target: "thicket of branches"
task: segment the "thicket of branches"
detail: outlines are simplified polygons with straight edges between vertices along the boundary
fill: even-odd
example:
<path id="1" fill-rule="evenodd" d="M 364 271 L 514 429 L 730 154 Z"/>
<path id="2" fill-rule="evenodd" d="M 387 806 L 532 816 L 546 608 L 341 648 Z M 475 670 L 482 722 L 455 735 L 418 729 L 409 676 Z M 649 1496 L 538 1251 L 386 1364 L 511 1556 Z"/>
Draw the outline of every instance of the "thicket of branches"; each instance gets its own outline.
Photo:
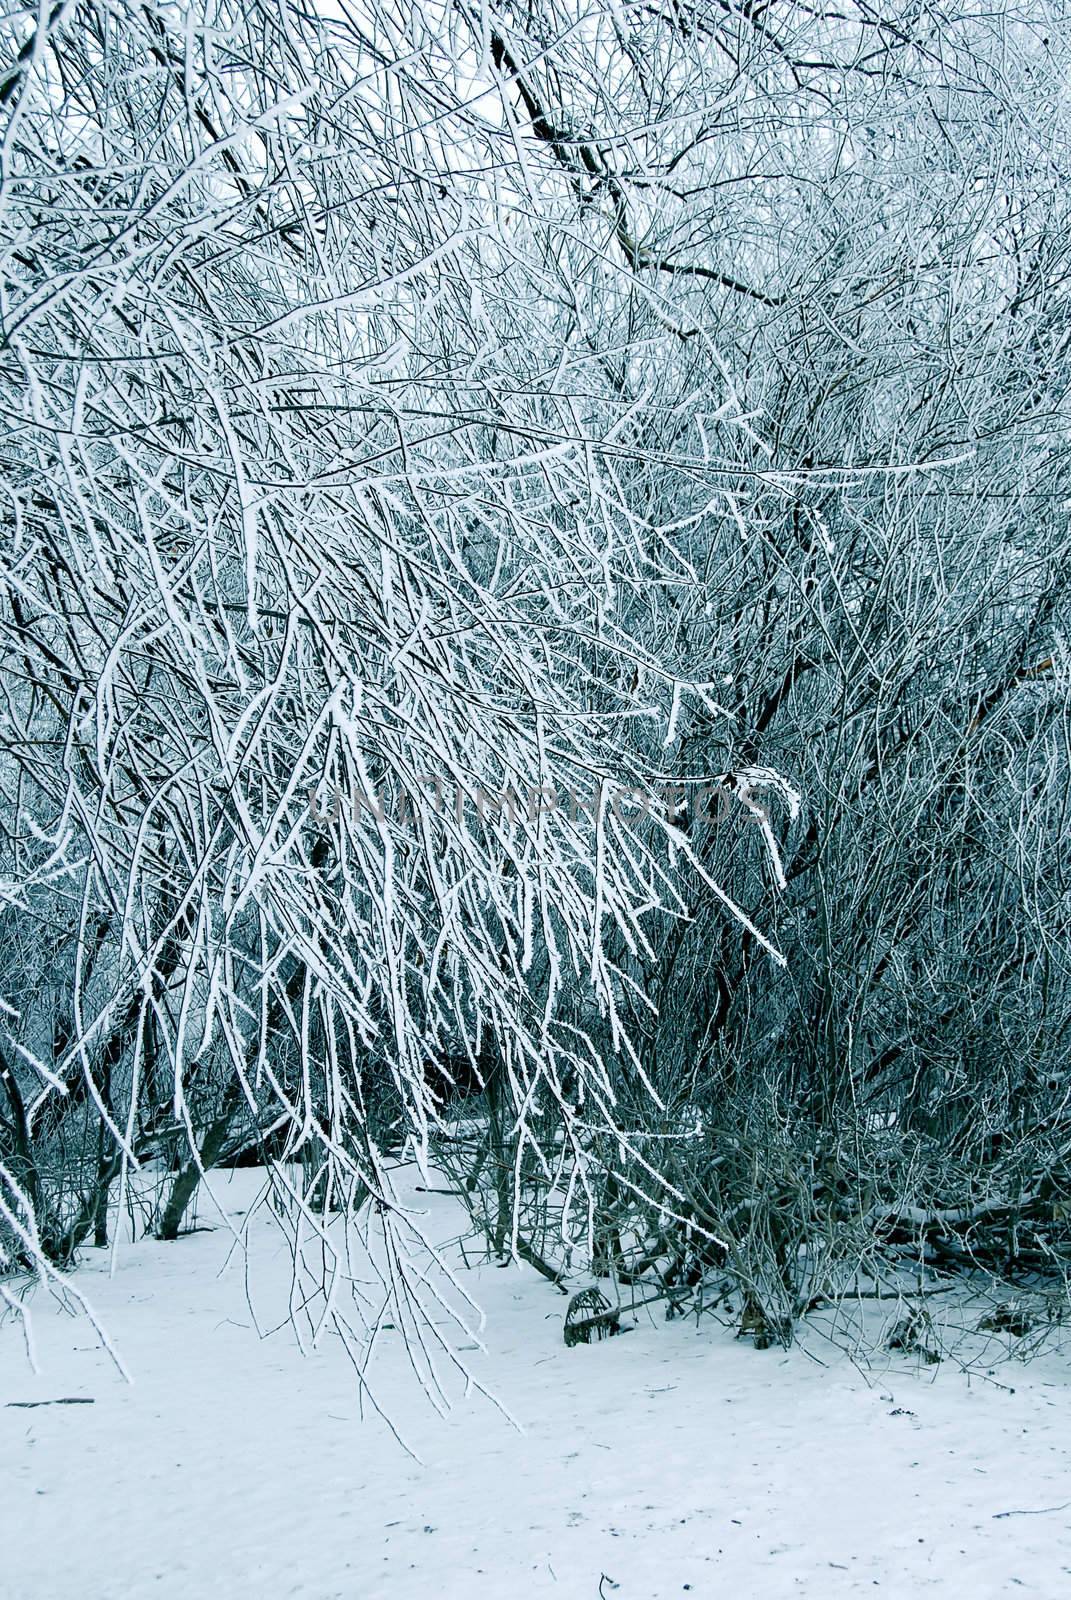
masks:
<path id="1" fill-rule="evenodd" d="M 319 1216 L 371 1207 L 388 1243 L 385 1286 L 397 1305 L 425 1294 L 406 1260 L 420 1223 L 393 1198 L 390 1167 L 405 1146 L 448 1167 L 495 1250 L 520 1253 L 550 1275 L 585 1269 L 671 1297 L 729 1296 L 757 1338 L 784 1337 L 811 1305 L 908 1254 L 942 1270 L 1051 1288 L 1065 1279 L 1069 1238 L 1068 725 L 1068 20 L 1062 9 L 765 5 L 300 6 L 236 2 L 187 6 L 61 4 L 11 21 L 0 82 L 3 458 L 0 1044 L 0 1248 L 10 1273 L 64 1269 L 136 1191 L 163 1237 L 178 1233 L 205 1168 L 255 1158 L 288 1190 L 290 1223 L 325 1240 L 330 1316 L 344 1265 Z"/>

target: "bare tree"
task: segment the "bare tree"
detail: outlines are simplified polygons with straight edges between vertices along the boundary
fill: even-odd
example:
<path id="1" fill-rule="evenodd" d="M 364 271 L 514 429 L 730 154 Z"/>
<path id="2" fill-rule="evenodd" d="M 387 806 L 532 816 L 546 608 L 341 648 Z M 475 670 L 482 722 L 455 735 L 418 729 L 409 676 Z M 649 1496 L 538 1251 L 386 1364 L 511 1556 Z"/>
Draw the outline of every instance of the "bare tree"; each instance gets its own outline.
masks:
<path id="1" fill-rule="evenodd" d="M 527 217 L 526 159 L 509 127 L 479 105 L 503 86 L 456 16 L 314 17 L 290 7 L 208 7 L 185 25 L 157 8 L 85 4 L 26 19 L 3 84 L 5 478 L 14 528 L 3 566 L 6 918 L 3 1200 L 9 1263 L 63 1267 L 90 1236 L 105 1243 L 109 1205 L 147 1161 L 165 1163 L 157 1227 L 173 1238 L 203 1170 L 249 1142 L 306 1164 L 295 1215 L 368 1201 L 403 1241 L 416 1226 L 395 1204 L 383 1148 L 408 1136 L 425 1153 L 442 1108 L 433 1073 L 459 1055 L 496 1098 L 504 1148 L 586 1173 L 591 1129 L 615 1127 L 613 1068 L 591 1036 L 602 1027 L 627 1060 L 631 1047 L 618 1015 L 631 982 L 615 951 L 647 949 L 652 913 L 688 910 L 670 856 L 693 853 L 666 818 L 631 818 L 615 796 L 653 781 L 630 721 L 663 724 L 683 695 L 707 693 L 637 633 L 621 591 L 679 581 L 680 563 L 624 481 L 637 452 L 619 440 L 630 412 L 596 356 L 552 254 L 570 233 L 563 211 Z M 396 1249 L 389 1293 L 418 1293 Z M 504 1185 L 501 1244 L 516 1243 L 507 1195 Z"/>
<path id="2" fill-rule="evenodd" d="M 451 1161 L 494 1249 L 528 1255 L 556 1279 L 569 1260 L 670 1284 L 728 1273 L 751 1331 L 780 1334 L 844 1266 L 913 1232 L 952 1256 L 973 1248 L 946 1218 L 1030 1217 L 1032 1262 L 1066 1255 L 1055 1201 L 1066 1157 L 1067 898 L 1060 851 L 1066 795 L 1065 34 L 1040 10 L 708 5 L 301 8 L 235 1 L 191 10 L 68 4 L 15 19 L 0 87 L 4 469 L 12 535 L 3 557 L 3 1028 L 0 1202 L 9 1264 L 64 1266 L 149 1162 L 162 1174 L 154 1226 L 173 1237 L 205 1168 L 252 1147 L 275 1166 L 299 1232 L 324 1208 L 370 1206 L 390 1239 L 389 1295 L 417 1295 L 384 1152 L 401 1145 Z M 452 1125 L 463 1089 L 483 1096 L 477 1136 Z"/>

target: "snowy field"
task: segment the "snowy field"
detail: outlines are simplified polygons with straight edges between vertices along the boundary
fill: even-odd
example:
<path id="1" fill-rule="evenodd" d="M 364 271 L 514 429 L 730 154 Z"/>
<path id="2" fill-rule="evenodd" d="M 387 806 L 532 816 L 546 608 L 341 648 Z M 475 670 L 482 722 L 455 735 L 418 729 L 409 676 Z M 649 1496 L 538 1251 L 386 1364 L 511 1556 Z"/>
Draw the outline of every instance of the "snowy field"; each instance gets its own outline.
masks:
<path id="1" fill-rule="evenodd" d="M 377 1366 L 377 1396 L 420 1460 L 403 1451 L 374 1411 L 361 1417 L 354 1374 L 336 1335 L 303 1356 L 288 1326 L 258 1338 L 249 1304 L 264 1328 L 286 1303 L 290 1254 L 265 1208 L 250 1223 L 249 1272 L 205 1197 L 198 1231 L 169 1246 L 147 1240 L 119 1251 L 114 1276 L 94 1251 L 78 1277 L 136 1379 L 125 1384 L 85 1323 L 40 1294 L 33 1305 L 39 1373 L 27 1366 L 20 1331 L 10 1318 L 0 1328 L 0 1593 L 8 1600 L 206 1600 L 461 1600 L 465 1597 L 654 1600 L 686 1594 L 713 1600 L 870 1594 L 962 1597 L 1071 1595 L 1071 1440 L 1068 1369 L 1057 1356 L 966 1377 L 948 1365 L 921 1373 L 905 1366 L 859 1369 L 827 1343 L 787 1353 L 741 1345 L 715 1324 L 643 1322 L 627 1336 L 568 1351 L 561 1339 L 562 1299 L 531 1270 L 478 1265 L 463 1275 L 486 1312 L 485 1350 L 460 1348 L 461 1356 L 518 1421 L 520 1432 L 477 1393 L 458 1395 L 445 1420 L 433 1413 L 388 1330 Z M 251 1206 L 258 1174 L 215 1178 L 215 1189 L 233 1215 Z M 458 1226 L 451 1200 L 421 1195 L 439 1238 Z M 472 1344 L 444 1321 L 455 1347 Z"/>

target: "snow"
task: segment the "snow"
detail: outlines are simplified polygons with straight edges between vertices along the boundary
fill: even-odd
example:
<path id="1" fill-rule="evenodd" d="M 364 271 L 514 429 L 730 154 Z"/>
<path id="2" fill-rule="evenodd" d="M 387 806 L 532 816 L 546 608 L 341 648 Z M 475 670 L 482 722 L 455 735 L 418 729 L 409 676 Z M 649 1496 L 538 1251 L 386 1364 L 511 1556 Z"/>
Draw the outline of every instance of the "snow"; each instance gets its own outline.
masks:
<path id="1" fill-rule="evenodd" d="M 967 1377 L 950 1364 L 920 1372 L 901 1364 L 861 1369 L 827 1343 L 805 1350 L 756 1352 L 713 1323 L 640 1321 L 629 1335 L 568 1351 L 560 1337 L 565 1300 L 529 1268 L 474 1265 L 460 1275 L 486 1312 L 484 1353 L 445 1319 L 441 1330 L 524 1430 L 520 1432 L 474 1390 L 441 1419 L 428 1404 L 391 1332 L 377 1363 L 378 1397 L 421 1460 L 405 1453 L 373 1411 L 361 1418 L 356 1380 L 337 1336 L 303 1356 L 288 1325 L 258 1339 L 246 1290 L 262 1327 L 288 1299 L 290 1254 L 266 1207 L 249 1221 L 249 1268 L 204 1198 L 199 1231 L 168 1245 L 149 1240 L 119 1248 L 112 1277 L 106 1252 L 89 1252 L 78 1277 L 136 1380 L 126 1385 L 87 1324 L 40 1293 L 32 1303 L 39 1373 L 28 1366 L 15 1318 L 0 1327 L 0 1593 L 15 1600 L 141 1600 L 146 1596 L 273 1600 L 518 1600 L 545 1595 L 562 1600 L 654 1600 L 683 1595 L 738 1600 L 855 1595 L 990 1597 L 1071 1593 L 1071 1474 L 1067 1368 L 1057 1356 Z M 211 1180 L 230 1213 L 249 1210 L 259 1174 L 241 1172 Z M 436 1237 L 458 1231 L 458 1215 L 450 1198 L 418 1195 Z M 91 1398 L 93 1404 L 25 1406 L 28 1402 Z"/>

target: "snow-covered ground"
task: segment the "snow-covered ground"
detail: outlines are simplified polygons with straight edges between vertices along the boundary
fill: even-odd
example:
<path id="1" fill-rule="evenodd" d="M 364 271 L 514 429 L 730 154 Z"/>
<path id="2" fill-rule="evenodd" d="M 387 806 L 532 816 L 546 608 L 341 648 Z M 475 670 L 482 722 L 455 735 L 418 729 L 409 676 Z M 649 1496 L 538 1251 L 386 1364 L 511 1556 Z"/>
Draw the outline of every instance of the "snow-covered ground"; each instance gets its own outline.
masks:
<path id="1" fill-rule="evenodd" d="M 530 1269 L 475 1267 L 464 1277 L 486 1312 L 485 1349 L 460 1352 L 524 1428 L 519 1433 L 477 1392 L 437 1418 L 386 1332 L 377 1395 L 422 1460 L 406 1455 L 374 1412 L 361 1419 L 355 1379 L 337 1336 L 303 1357 L 288 1327 L 260 1339 L 251 1324 L 245 1265 L 222 1227 L 167 1244 L 145 1241 L 119 1251 L 115 1273 L 92 1251 L 78 1277 L 136 1379 L 124 1384 L 87 1325 L 39 1294 L 33 1304 L 39 1374 L 31 1372 L 13 1318 L 0 1325 L 0 1593 L 8 1600 L 298 1600 L 522 1600 L 542 1594 L 564 1600 L 655 1600 L 688 1594 L 708 1600 L 868 1594 L 963 1597 L 1071 1595 L 1071 1441 L 1068 1366 L 1056 1356 L 967 1378 L 949 1365 L 920 1374 L 905 1367 L 859 1370 L 833 1349 L 756 1352 L 713 1324 L 644 1322 L 627 1336 L 569 1350 L 560 1337 L 564 1301 Z M 250 1285 L 259 1322 L 286 1293 L 290 1255 L 265 1210 L 250 1225 Z M 213 1179 L 229 1210 L 247 1209 L 257 1174 Z M 440 1237 L 451 1231 L 452 1201 L 423 1196 Z M 443 1331 L 459 1347 L 468 1342 L 444 1319 Z M 26 1406 L 68 1397 L 93 1404 Z"/>

